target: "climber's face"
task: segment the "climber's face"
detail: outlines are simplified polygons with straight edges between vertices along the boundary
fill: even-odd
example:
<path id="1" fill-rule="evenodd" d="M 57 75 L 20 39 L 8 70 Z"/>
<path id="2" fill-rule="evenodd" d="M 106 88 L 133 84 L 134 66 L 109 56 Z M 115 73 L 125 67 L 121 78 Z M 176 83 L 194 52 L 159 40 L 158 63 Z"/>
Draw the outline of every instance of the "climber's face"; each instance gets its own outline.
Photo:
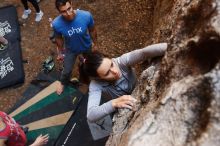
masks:
<path id="1" fill-rule="evenodd" d="M 114 81 L 118 80 L 121 76 L 121 73 L 119 68 L 117 64 L 112 61 L 112 59 L 106 58 L 105 57 L 102 61 L 102 62 L 99 67 L 98 66 L 97 72 L 100 78 L 100 79 L 108 81 Z"/>
<path id="2" fill-rule="evenodd" d="M 59 7 L 59 11 L 62 16 L 67 20 L 70 21 L 74 19 L 75 15 L 75 13 L 72 6 L 70 2 L 66 2 L 66 4 L 62 6 Z"/>

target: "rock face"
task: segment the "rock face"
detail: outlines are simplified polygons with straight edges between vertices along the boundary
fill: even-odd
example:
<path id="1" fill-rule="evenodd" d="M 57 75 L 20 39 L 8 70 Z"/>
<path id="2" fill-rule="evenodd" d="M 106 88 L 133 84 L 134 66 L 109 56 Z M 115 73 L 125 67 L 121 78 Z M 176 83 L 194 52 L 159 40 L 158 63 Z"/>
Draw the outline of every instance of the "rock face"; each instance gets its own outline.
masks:
<path id="1" fill-rule="evenodd" d="M 148 42 L 168 42 L 169 46 L 165 55 L 159 63 L 155 62 L 143 72 L 139 80 L 139 83 L 132 94 L 138 101 L 135 111 L 121 110 L 114 116 L 114 123 L 113 132 L 106 144 L 108 146 L 216 146 L 220 145 L 220 53 L 220 0 L 156 0 L 154 8 L 154 19 L 152 23 L 153 30 L 152 39 Z"/>

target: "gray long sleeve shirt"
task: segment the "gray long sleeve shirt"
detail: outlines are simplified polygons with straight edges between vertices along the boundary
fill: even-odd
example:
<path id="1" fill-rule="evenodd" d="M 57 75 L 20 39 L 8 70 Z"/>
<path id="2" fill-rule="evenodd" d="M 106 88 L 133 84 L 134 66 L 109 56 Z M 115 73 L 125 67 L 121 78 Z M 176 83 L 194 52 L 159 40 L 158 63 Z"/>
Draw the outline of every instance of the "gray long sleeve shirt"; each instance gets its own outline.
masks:
<path id="1" fill-rule="evenodd" d="M 164 54 L 167 48 L 167 43 L 158 43 L 160 44 L 156 44 L 148 46 L 142 49 L 135 50 L 125 54 L 117 58 L 113 58 L 113 62 L 117 65 L 118 65 L 122 75 L 121 76 L 116 82 L 112 83 L 107 82 L 103 81 L 92 80 L 89 86 L 89 95 L 87 109 L 87 118 L 89 122 L 94 122 L 99 120 L 115 111 L 115 109 L 112 105 L 112 99 L 118 98 L 119 97 L 123 95 L 130 95 L 135 87 L 136 80 L 136 76 L 132 68 L 132 66 L 140 62 L 153 57 L 165 55 Z M 101 99 L 102 98 L 107 98 L 109 101 L 105 103 L 100 105 Z"/>

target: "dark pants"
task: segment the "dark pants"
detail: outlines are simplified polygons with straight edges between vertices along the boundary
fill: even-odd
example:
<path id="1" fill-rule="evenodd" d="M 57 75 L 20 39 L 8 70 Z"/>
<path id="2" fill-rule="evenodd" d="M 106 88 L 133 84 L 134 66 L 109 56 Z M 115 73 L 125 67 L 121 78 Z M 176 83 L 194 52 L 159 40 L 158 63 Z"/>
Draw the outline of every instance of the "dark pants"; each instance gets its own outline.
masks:
<path id="1" fill-rule="evenodd" d="M 37 13 L 41 12 L 40 11 L 40 9 L 36 0 L 26 0 L 21 0 L 22 3 L 26 11 L 27 10 L 29 9 L 28 5 L 28 1 L 31 3 L 32 3 L 32 4 L 34 7 Z"/>
<path id="2" fill-rule="evenodd" d="M 90 49 L 87 51 L 80 53 L 74 53 L 70 51 L 67 49 L 65 53 L 64 61 L 64 65 L 60 80 L 63 85 L 67 85 L 70 79 L 71 74 L 75 63 L 76 61 L 77 56 L 80 54 L 84 55 L 83 56 L 89 53 L 91 53 L 91 49 Z"/>

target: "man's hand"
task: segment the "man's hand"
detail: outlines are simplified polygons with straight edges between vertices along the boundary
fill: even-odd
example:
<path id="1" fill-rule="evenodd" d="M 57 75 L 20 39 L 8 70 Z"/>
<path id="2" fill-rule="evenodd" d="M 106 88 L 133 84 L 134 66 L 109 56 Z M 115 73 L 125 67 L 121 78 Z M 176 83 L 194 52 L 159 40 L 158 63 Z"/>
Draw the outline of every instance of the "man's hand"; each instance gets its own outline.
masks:
<path id="1" fill-rule="evenodd" d="M 112 106 L 115 108 L 125 108 L 132 109 L 134 105 L 137 100 L 130 95 L 124 95 L 120 97 L 112 100 Z"/>
<path id="2" fill-rule="evenodd" d="M 32 145 L 29 146 L 42 146 L 47 144 L 49 138 L 48 134 L 43 136 L 41 135 L 39 135 L 36 139 Z"/>
<path id="3" fill-rule="evenodd" d="M 59 95 L 63 92 L 64 88 L 64 84 L 63 86 L 61 82 L 59 82 L 57 86 L 56 93 Z"/>
<path id="4" fill-rule="evenodd" d="M 57 60 L 59 61 L 63 61 L 64 59 L 64 55 L 65 49 L 64 48 L 60 49 L 57 47 Z"/>
<path id="5" fill-rule="evenodd" d="M 64 54 L 60 53 L 57 55 L 57 60 L 59 61 L 63 61 L 64 59 Z"/>

